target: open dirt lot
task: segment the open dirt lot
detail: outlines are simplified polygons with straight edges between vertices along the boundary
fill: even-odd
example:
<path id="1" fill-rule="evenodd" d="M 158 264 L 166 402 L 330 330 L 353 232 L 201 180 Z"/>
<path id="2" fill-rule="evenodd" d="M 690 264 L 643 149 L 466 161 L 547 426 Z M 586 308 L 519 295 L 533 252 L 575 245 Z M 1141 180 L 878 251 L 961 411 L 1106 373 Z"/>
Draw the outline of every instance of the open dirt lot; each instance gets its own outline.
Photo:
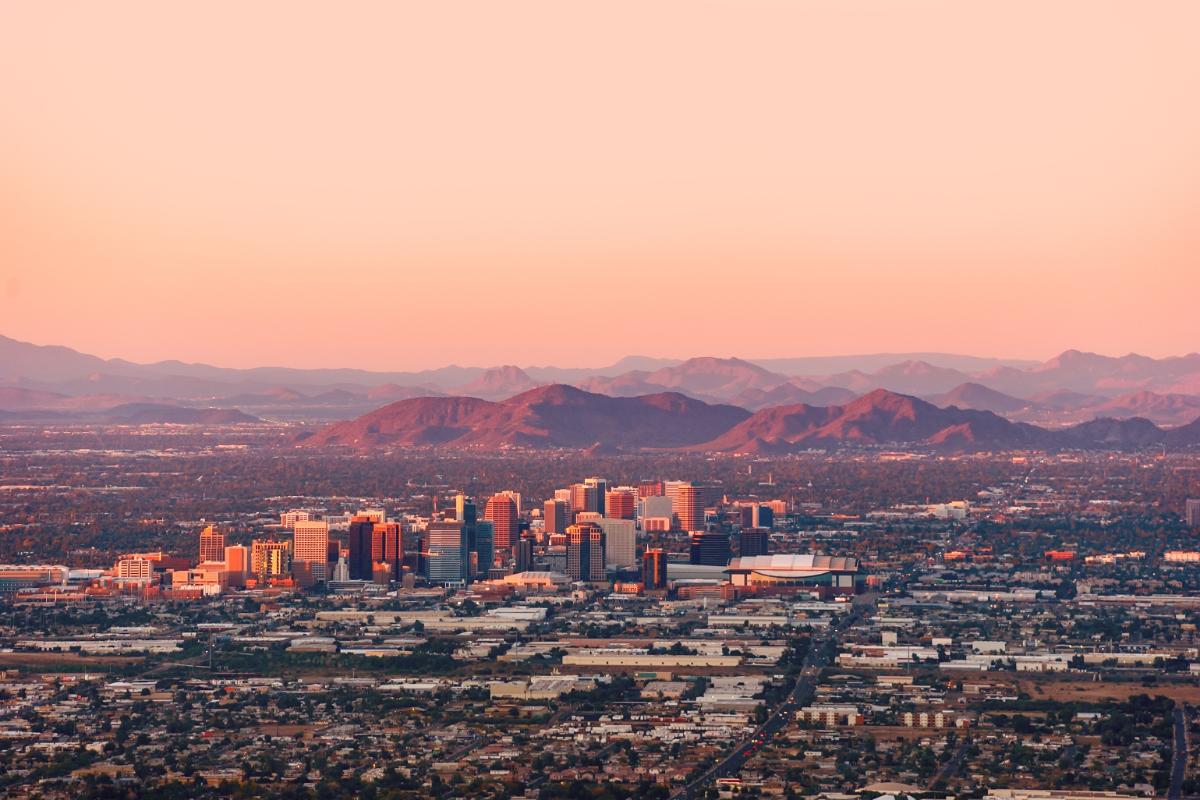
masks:
<path id="1" fill-rule="evenodd" d="M 1152 686 L 1144 686 L 1137 682 L 1105 682 L 1046 680 L 1018 680 L 1018 690 L 1035 699 L 1050 699 L 1062 702 L 1077 701 L 1127 700 L 1131 696 L 1142 694 L 1153 696 L 1161 695 L 1190 704 L 1200 704 L 1200 686 L 1188 684 L 1162 683 Z"/>

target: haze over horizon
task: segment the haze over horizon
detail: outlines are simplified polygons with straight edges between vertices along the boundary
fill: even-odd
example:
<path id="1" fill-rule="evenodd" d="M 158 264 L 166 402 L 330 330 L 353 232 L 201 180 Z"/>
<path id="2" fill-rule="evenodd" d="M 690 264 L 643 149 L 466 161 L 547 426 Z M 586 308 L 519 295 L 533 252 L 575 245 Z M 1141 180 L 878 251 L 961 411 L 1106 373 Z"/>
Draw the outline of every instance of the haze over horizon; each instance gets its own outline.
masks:
<path id="1" fill-rule="evenodd" d="M 887 352 L 948 352 L 1043 361 L 1066 349 L 1165 357 L 1199 349 L 1200 258 L 1200 105 L 1199 5 L 1167 1 L 1149 10 L 1114 2 L 973 6 L 937 1 L 908 5 L 679 2 L 583 6 L 534 0 L 502 5 L 362 4 L 353 11 L 311 4 L 177 6 L 132 1 L 60 10 L 52 4 L 8 4 L 0 14 L 0 212 L 0 311 L 8 337 L 141 362 L 175 359 L 223 366 L 348 367 L 405 370 L 461 365 L 602 365 L 630 354 L 727 355 L 760 358 Z"/>

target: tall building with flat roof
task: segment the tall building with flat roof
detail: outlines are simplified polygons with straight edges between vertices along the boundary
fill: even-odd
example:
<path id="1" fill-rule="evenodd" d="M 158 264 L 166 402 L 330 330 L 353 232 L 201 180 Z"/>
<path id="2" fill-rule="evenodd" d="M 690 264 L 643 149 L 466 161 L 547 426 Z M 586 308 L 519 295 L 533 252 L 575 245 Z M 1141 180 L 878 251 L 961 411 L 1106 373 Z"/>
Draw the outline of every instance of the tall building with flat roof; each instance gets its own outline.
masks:
<path id="1" fill-rule="evenodd" d="M 468 546 L 468 556 L 471 566 L 468 573 L 471 578 L 486 578 L 496 560 L 495 537 L 495 524 L 488 520 L 481 520 L 467 526 Z"/>
<path id="2" fill-rule="evenodd" d="M 250 573 L 250 552 L 248 547 L 244 545 L 227 545 L 224 550 L 224 558 L 225 568 L 228 575 L 229 586 L 244 587 L 246 579 Z"/>
<path id="3" fill-rule="evenodd" d="M 635 490 L 630 487 L 618 487 L 607 492 L 605 496 L 605 503 L 604 516 L 615 519 L 623 519 L 634 520 L 638 497 Z"/>
<path id="4" fill-rule="evenodd" d="M 724 567 L 728 565 L 731 557 L 729 536 L 725 533 L 696 531 L 691 533 L 690 552 L 690 563 L 695 565 L 716 566 Z"/>
<path id="5" fill-rule="evenodd" d="M 510 554 L 519 534 L 518 506 L 516 501 L 510 493 L 497 493 L 488 500 L 485 508 L 484 519 L 493 523 L 494 527 L 494 538 L 493 542 L 495 550 L 505 558 Z M 481 565 L 485 571 L 491 568 L 492 564 Z"/>
<path id="6" fill-rule="evenodd" d="M 570 485 L 570 500 L 571 512 L 576 515 L 585 512 L 600 513 L 601 500 L 598 486 L 584 482 Z"/>
<path id="7" fill-rule="evenodd" d="M 667 555 L 664 549 L 648 549 L 643 553 L 642 562 L 643 587 L 647 590 L 661 590 L 667 588 Z"/>
<path id="8" fill-rule="evenodd" d="M 679 530 L 690 532 L 695 531 L 701 531 L 705 529 L 704 494 L 702 488 L 686 482 L 670 482 L 667 487 L 667 495 L 671 497 L 673 514 L 677 521 Z"/>
<path id="9" fill-rule="evenodd" d="M 251 573 L 260 581 L 284 577 L 290 574 L 292 569 L 291 542 L 284 540 L 253 540 L 251 547 Z"/>
<path id="10" fill-rule="evenodd" d="M 348 527 L 348 548 L 349 552 L 348 565 L 349 579 L 354 580 L 370 580 L 373 574 L 373 566 L 374 562 L 372 550 L 375 524 L 369 517 L 356 515 L 351 520 Z"/>
<path id="11" fill-rule="evenodd" d="M 604 517 L 596 522 L 604 531 L 605 541 L 605 564 L 623 568 L 635 568 L 637 564 L 636 553 L 636 533 L 634 521 L 630 519 L 616 519 Z"/>
<path id="12" fill-rule="evenodd" d="M 570 525 L 567 530 L 567 576 L 574 581 L 598 582 L 605 580 L 605 540 L 603 528 L 594 523 L 586 522 Z"/>
<path id="13" fill-rule="evenodd" d="M 770 530 L 773 526 L 774 522 L 774 512 L 772 506 L 762 503 L 758 503 L 753 506 L 751 523 L 753 527 Z"/>
<path id="14" fill-rule="evenodd" d="M 653 496 L 662 496 L 664 493 L 664 486 L 662 481 L 640 481 L 637 487 L 638 498 L 643 498 Z"/>
<path id="15" fill-rule="evenodd" d="M 379 564 L 385 564 L 392 580 L 400 579 L 404 557 L 403 529 L 401 524 L 397 522 L 373 523 L 371 534 L 371 580 L 375 575 L 376 569 Z"/>
<path id="16" fill-rule="evenodd" d="M 769 532 L 761 528 L 748 528 L 741 531 L 739 535 L 739 556 L 745 557 L 765 555 L 769 554 Z"/>
<path id="17" fill-rule="evenodd" d="M 546 500 L 543 507 L 544 531 L 547 536 L 556 533 L 565 533 L 566 527 L 571 524 L 570 511 L 568 502 L 558 499 Z"/>
<path id="18" fill-rule="evenodd" d="M 589 477 L 584 480 L 584 485 L 596 488 L 597 505 L 596 509 L 602 516 L 606 514 L 606 507 L 605 502 L 609 484 L 606 478 L 595 477 Z"/>
<path id="19" fill-rule="evenodd" d="M 519 573 L 529 571 L 533 565 L 533 548 L 534 542 L 532 536 L 529 532 L 524 532 L 514 548 L 514 572 Z"/>
<path id="20" fill-rule="evenodd" d="M 1200 499 L 1188 499 L 1185 503 L 1185 519 L 1188 526 L 1196 528 L 1200 528 Z"/>
<path id="21" fill-rule="evenodd" d="M 293 530 L 293 569 L 303 571 L 310 575 L 313 583 L 326 581 L 328 576 L 329 536 L 328 526 L 325 521 L 296 521 Z"/>
<path id="22" fill-rule="evenodd" d="M 199 534 L 199 562 L 220 562 L 224 560 L 225 540 L 224 535 L 216 530 L 215 526 L 209 525 Z"/>
<path id="23" fill-rule="evenodd" d="M 283 528 L 288 529 L 292 529 L 297 521 L 307 521 L 313 518 L 311 511 L 300 509 L 293 509 L 286 512 L 282 512 L 280 516 L 280 523 Z"/>
<path id="24" fill-rule="evenodd" d="M 433 583 L 452 584 L 462 583 L 466 580 L 468 559 L 466 529 L 463 523 L 456 521 L 434 521 L 429 524 L 425 537 L 423 552 L 426 578 Z"/>

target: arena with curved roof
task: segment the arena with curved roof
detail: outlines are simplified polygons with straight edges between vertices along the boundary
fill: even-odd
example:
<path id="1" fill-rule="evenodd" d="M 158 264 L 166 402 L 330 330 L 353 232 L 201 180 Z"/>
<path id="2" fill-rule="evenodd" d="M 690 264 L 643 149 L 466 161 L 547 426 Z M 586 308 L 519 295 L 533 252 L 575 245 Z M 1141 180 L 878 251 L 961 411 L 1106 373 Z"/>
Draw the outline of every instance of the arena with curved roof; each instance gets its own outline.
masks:
<path id="1" fill-rule="evenodd" d="M 839 594 L 849 594 L 855 592 L 861 581 L 858 560 L 853 558 L 806 554 L 773 554 L 734 558 L 725 570 L 732 584 L 739 587 L 758 588 L 821 588 Z"/>

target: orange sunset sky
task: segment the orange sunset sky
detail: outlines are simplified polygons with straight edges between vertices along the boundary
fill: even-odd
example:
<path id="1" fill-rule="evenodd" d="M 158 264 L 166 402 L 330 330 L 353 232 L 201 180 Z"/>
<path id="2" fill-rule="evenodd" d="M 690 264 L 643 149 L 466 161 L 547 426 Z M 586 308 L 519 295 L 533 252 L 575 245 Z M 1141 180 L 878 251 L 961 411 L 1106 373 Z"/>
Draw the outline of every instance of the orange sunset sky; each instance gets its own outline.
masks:
<path id="1" fill-rule="evenodd" d="M 1044 358 L 1066 348 L 1163 356 L 1200 348 L 1200 2 L 774 2 L 693 0 L 617 2 L 67 2 L 11 0 L 0 9 L 0 334 L 141 361 L 176 358 L 226 365 L 349 366 L 405 370 L 449 363 L 601 365 L 628 353 L 759 357 L 917 350 Z"/>

